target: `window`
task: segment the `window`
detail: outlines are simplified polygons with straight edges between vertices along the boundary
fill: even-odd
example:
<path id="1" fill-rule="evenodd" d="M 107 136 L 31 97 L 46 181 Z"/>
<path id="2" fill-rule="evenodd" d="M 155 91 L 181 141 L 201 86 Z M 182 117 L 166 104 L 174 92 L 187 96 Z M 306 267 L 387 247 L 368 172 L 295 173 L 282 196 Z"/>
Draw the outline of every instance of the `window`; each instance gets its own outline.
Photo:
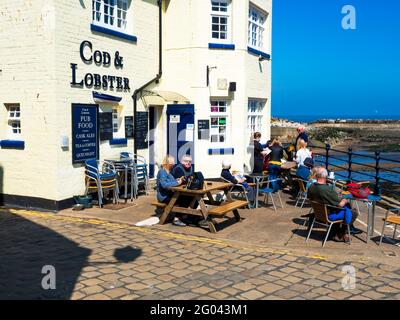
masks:
<path id="1" fill-rule="evenodd" d="M 211 114 L 210 121 L 211 119 L 210 135 L 211 143 L 225 143 L 227 140 L 228 110 L 227 101 L 211 101 L 211 109 L 210 107 Z"/>
<path id="2" fill-rule="evenodd" d="M 113 134 L 118 133 L 119 129 L 119 119 L 118 110 L 115 108 L 113 108 L 112 115 Z"/>
<path id="3" fill-rule="evenodd" d="M 224 42 L 230 42 L 230 0 L 220 0 L 218 1 L 211 1 L 211 37 L 213 41 Z"/>
<path id="4" fill-rule="evenodd" d="M 249 46 L 259 49 L 264 49 L 264 33 L 266 24 L 267 14 L 262 12 L 251 5 L 249 9 L 248 33 L 248 42 Z"/>
<path id="5" fill-rule="evenodd" d="M 8 134 L 10 138 L 20 138 L 21 136 L 21 116 L 20 105 L 18 104 L 8 104 L 10 105 L 6 105 L 8 116 L 8 125 L 9 131 L 8 129 Z"/>
<path id="6" fill-rule="evenodd" d="M 126 32 L 127 28 L 127 22 L 128 0 L 92 0 L 93 24 L 118 31 L 122 32 Z"/>
<path id="7" fill-rule="evenodd" d="M 262 128 L 263 118 L 263 113 L 265 105 L 265 101 L 263 100 L 249 99 L 248 104 L 247 128 L 249 134 L 253 134 L 255 132 L 261 132 Z"/>

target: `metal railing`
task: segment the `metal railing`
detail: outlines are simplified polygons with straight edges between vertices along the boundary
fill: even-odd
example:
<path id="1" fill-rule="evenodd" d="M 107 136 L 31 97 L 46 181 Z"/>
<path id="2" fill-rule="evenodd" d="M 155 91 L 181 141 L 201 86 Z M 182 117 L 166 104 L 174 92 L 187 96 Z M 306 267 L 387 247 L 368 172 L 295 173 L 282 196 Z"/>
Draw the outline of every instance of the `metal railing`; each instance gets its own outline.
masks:
<path id="1" fill-rule="evenodd" d="M 313 152 L 313 155 L 316 165 L 323 165 L 329 171 L 335 171 L 335 175 L 340 177 L 347 181 L 353 181 L 358 182 L 368 180 L 373 187 L 375 195 L 383 195 L 394 196 L 399 199 L 400 197 L 400 161 L 383 157 L 380 151 L 376 151 L 371 154 L 365 154 L 353 152 L 352 148 L 348 148 L 347 151 L 332 149 L 328 143 L 324 147 L 310 146 Z M 362 163 L 360 159 L 371 160 L 370 162 Z"/>

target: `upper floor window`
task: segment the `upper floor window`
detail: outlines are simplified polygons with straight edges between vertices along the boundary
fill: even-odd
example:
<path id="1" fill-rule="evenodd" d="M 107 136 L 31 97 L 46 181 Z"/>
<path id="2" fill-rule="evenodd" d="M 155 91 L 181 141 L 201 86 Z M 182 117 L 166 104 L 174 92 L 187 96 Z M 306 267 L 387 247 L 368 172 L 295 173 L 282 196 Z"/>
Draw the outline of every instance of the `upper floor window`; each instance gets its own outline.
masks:
<path id="1" fill-rule="evenodd" d="M 263 119 L 263 115 L 265 104 L 265 100 L 251 99 L 249 99 L 248 102 L 247 128 L 249 134 L 253 134 L 255 132 L 261 132 L 262 130 Z"/>
<path id="2" fill-rule="evenodd" d="M 231 0 L 211 0 L 211 37 L 213 41 L 222 42 L 230 42 L 230 36 L 231 38 L 230 29 L 231 20 L 230 13 L 230 6 Z"/>
<path id="3" fill-rule="evenodd" d="M 264 32 L 266 28 L 266 24 L 267 14 L 263 12 L 251 5 L 250 6 L 249 10 L 248 33 L 248 45 L 257 49 L 264 49 Z"/>
<path id="4" fill-rule="evenodd" d="M 130 0 L 92 0 L 93 24 L 118 31 L 122 32 L 126 32 L 128 23 L 127 14 Z"/>
<path id="5" fill-rule="evenodd" d="M 10 138 L 19 138 L 21 135 L 21 116 L 20 105 L 18 104 L 8 104 L 6 105 L 8 117 L 8 134 Z"/>

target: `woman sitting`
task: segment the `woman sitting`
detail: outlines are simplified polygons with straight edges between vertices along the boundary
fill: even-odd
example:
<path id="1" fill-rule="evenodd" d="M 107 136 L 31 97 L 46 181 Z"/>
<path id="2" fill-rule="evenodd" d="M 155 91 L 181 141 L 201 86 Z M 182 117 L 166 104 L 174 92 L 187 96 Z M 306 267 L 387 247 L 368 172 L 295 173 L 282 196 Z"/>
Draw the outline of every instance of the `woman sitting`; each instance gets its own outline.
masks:
<path id="1" fill-rule="evenodd" d="M 173 191 L 168 188 L 175 187 L 181 185 L 185 178 L 183 177 L 176 179 L 170 173 L 174 165 L 175 160 L 173 156 L 167 155 L 162 162 L 161 168 L 158 172 L 157 177 L 157 201 L 164 203 L 169 203 L 173 195 Z M 174 225 L 181 226 L 187 225 L 175 217 L 173 223 Z"/>
<path id="2" fill-rule="evenodd" d="M 231 165 L 230 161 L 224 160 L 223 159 L 222 166 L 221 177 L 225 180 L 229 181 L 233 184 L 242 184 L 245 189 L 247 197 L 250 203 L 248 207 L 252 207 L 252 203 L 254 202 L 254 191 L 253 187 L 249 186 L 244 177 L 233 176 L 230 171 Z"/>

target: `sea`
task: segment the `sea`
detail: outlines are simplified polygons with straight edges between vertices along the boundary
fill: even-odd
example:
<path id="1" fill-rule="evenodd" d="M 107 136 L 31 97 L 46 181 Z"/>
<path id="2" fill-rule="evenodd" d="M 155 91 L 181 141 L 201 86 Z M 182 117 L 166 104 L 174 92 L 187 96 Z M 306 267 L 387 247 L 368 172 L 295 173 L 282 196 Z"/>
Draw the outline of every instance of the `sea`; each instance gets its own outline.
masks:
<path id="1" fill-rule="evenodd" d="M 273 114 L 272 117 L 277 118 L 285 119 L 296 122 L 304 123 L 308 123 L 313 122 L 319 120 L 327 119 L 340 120 L 400 120 L 400 115 L 343 115 L 293 115 L 277 114 Z"/>

